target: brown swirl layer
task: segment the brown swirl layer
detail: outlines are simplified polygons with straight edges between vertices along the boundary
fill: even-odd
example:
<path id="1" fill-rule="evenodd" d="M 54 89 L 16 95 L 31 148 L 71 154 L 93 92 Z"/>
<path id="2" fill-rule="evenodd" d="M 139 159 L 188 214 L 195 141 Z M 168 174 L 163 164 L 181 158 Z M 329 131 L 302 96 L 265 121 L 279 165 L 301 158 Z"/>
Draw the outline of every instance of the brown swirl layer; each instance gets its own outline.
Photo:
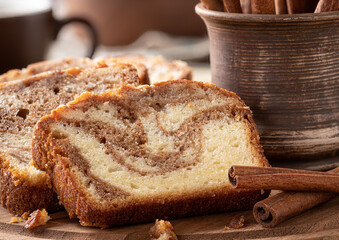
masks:
<path id="1" fill-rule="evenodd" d="M 84 92 L 89 91 L 96 93 L 101 93 L 106 91 L 113 90 L 123 84 L 131 84 L 138 85 L 139 81 L 136 70 L 132 66 L 123 64 L 117 64 L 112 67 L 95 68 L 86 70 L 74 69 L 44 73 L 24 80 L 14 81 L 6 84 L 0 85 L 0 118 L 0 152 L 4 153 L 10 161 L 27 164 L 31 159 L 31 140 L 33 128 L 38 120 L 42 117 L 50 113 L 50 111 L 61 104 L 65 104 Z M 14 152 L 19 152 L 16 154 L 11 154 Z"/>

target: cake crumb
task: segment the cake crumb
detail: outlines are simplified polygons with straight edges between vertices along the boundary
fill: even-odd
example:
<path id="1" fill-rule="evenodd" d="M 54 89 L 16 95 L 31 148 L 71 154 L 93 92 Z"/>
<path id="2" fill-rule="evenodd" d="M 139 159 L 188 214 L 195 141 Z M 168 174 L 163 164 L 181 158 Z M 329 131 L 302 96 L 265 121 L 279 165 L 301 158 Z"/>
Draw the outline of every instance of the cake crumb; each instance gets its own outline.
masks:
<path id="1" fill-rule="evenodd" d="M 151 240 L 178 240 L 178 239 L 175 233 L 172 225 L 169 221 L 159 220 L 157 219 L 154 226 L 150 229 L 149 233 L 151 237 Z"/>
<path id="2" fill-rule="evenodd" d="M 229 225 L 224 227 L 225 230 L 236 229 L 242 228 L 243 227 L 245 223 L 245 219 L 244 216 L 239 216 L 241 217 L 233 217 L 230 222 Z"/>
<path id="3" fill-rule="evenodd" d="M 10 223 L 19 223 L 19 221 L 18 217 L 12 217 L 10 221 Z"/>
<path id="4" fill-rule="evenodd" d="M 14 216 L 16 217 L 12 217 L 10 221 L 10 223 L 19 223 L 24 221 L 26 219 L 22 217 Z"/>
<path id="5" fill-rule="evenodd" d="M 42 225 L 45 225 L 46 223 L 50 218 L 46 210 L 44 208 L 42 211 L 38 209 L 31 213 L 25 225 L 25 228 L 28 229 L 32 229 Z"/>
<path id="6" fill-rule="evenodd" d="M 21 217 L 22 218 L 27 220 L 29 216 L 29 212 L 24 212 Z"/>

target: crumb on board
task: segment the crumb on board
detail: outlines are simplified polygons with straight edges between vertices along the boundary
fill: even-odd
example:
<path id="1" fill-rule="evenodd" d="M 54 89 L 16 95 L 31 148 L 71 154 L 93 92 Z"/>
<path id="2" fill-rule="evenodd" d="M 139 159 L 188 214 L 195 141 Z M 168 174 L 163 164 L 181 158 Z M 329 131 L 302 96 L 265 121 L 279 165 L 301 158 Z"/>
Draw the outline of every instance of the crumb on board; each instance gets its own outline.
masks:
<path id="1" fill-rule="evenodd" d="M 24 213 L 20 216 L 16 216 L 12 217 L 9 223 L 19 223 L 24 221 L 27 220 L 29 216 L 29 212 L 26 212 Z"/>
<path id="2" fill-rule="evenodd" d="M 245 223 L 245 220 L 244 216 L 239 216 L 241 217 L 237 216 L 239 217 L 233 217 L 227 227 L 226 225 L 224 228 L 226 230 L 234 229 L 238 229 L 243 227 Z"/>
<path id="3" fill-rule="evenodd" d="M 23 220 L 26 220 L 21 217 L 15 216 L 16 217 L 12 217 L 9 223 L 19 223 L 25 221 Z"/>
<path id="4" fill-rule="evenodd" d="M 12 217 L 10 221 L 10 223 L 18 223 L 19 221 L 18 217 Z"/>
<path id="5" fill-rule="evenodd" d="M 44 209 L 42 210 L 36 210 L 30 214 L 30 215 L 25 225 L 25 228 L 28 229 L 32 229 L 42 225 L 45 225 L 46 223 L 50 218 L 46 210 Z"/>
<path id="6" fill-rule="evenodd" d="M 149 233 L 151 237 L 151 240 L 176 240 L 178 239 L 175 233 L 172 225 L 169 221 L 159 220 L 157 219 L 154 226 L 150 229 Z"/>
<path id="7" fill-rule="evenodd" d="M 27 220 L 29 216 L 29 212 L 24 212 L 21 217 L 22 218 Z"/>

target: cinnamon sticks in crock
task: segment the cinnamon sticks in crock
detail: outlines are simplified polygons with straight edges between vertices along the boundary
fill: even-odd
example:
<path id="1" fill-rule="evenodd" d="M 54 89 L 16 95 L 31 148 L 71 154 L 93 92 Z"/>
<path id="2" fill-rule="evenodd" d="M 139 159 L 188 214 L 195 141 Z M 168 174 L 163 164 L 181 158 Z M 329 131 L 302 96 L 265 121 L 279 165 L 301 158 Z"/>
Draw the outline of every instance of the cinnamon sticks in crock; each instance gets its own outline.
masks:
<path id="1" fill-rule="evenodd" d="M 226 12 L 233 13 L 242 13 L 242 9 L 240 4 L 240 0 L 223 0 L 224 11 Z"/>
<path id="2" fill-rule="evenodd" d="M 275 14 L 275 10 L 274 1 L 272 0 L 251 0 L 251 12 L 254 14 Z"/>
<path id="3" fill-rule="evenodd" d="M 330 200 L 336 196 L 336 193 L 318 192 L 282 192 L 270 197 L 255 204 L 253 211 L 253 215 L 256 221 L 260 224 L 265 227 L 273 227 L 284 221 L 297 215 L 320 204 Z M 339 167 L 329 172 L 335 174 L 335 173 L 339 174 Z"/>
<path id="4" fill-rule="evenodd" d="M 240 4 L 242 9 L 242 12 L 246 14 L 250 14 L 251 12 L 251 0 L 240 0 Z"/>
<path id="5" fill-rule="evenodd" d="M 339 11 L 339 1 L 337 0 L 319 0 L 318 4 L 316 8 L 315 13 L 325 12 L 332 11 Z"/>
<path id="6" fill-rule="evenodd" d="M 316 13 L 332 11 L 339 11 L 339 0 L 274 0 L 200 0 L 206 8 L 211 10 L 222 11 L 230 13 L 243 13 L 266 14 L 288 14 L 305 13 Z"/>
<path id="7" fill-rule="evenodd" d="M 232 13 L 242 13 L 242 9 L 240 4 L 240 0 L 201 0 L 201 1 L 206 8 L 211 10 L 222 11 Z"/>
<path id="8" fill-rule="evenodd" d="M 314 171 L 298 170 L 294 169 L 278 168 L 261 167 L 239 166 L 232 166 L 229 172 L 229 179 L 231 184 L 234 188 L 253 189 L 275 190 L 298 191 L 315 191 L 339 193 L 339 175 L 337 174 Z"/>
<path id="9" fill-rule="evenodd" d="M 286 0 L 287 4 L 288 13 L 290 14 L 307 13 L 313 13 L 318 3 L 318 0 L 297 0 L 299 1 L 291 0 Z M 329 0 L 325 0 L 327 1 Z"/>
<path id="10" fill-rule="evenodd" d="M 208 9 L 218 11 L 222 11 L 224 10 L 223 5 L 223 0 L 201 0 L 202 4 Z"/>
<path id="11" fill-rule="evenodd" d="M 285 14 L 289 13 L 287 11 L 287 5 L 286 0 L 274 0 L 275 8 L 275 12 L 277 15 L 281 14 Z"/>

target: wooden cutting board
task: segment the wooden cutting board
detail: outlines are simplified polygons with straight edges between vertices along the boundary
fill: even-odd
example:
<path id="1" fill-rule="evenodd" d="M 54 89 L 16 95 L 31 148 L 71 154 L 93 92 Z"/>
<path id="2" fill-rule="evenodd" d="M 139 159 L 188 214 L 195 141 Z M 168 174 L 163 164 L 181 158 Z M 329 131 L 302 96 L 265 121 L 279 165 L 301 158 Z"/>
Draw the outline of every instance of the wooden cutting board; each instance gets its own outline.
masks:
<path id="1" fill-rule="evenodd" d="M 281 224 L 274 228 L 267 229 L 257 224 L 252 215 L 251 211 L 236 212 L 232 212 L 180 219 L 170 220 L 179 239 L 191 240 L 222 239 L 286 239 L 290 240 L 301 239 L 339 239 L 339 195 L 338 197 L 326 203 L 316 207 L 300 215 Z M 148 231 L 153 223 L 113 228 L 111 229 L 100 229 L 80 226 L 77 220 L 69 220 L 67 213 L 64 211 L 50 215 L 52 219 L 46 225 L 33 230 L 28 230 L 24 228 L 24 223 L 9 223 L 13 215 L 1 208 L 0 211 L 0 239 L 13 239 L 18 240 L 25 239 L 94 239 L 108 239 L 112 240 L 119 239 L 129 240 L 134 239 L 140 240 L 145 239 L 149 239 Z M 242 229 L 225 230 L 224 228 L 234 216 L 243 216 L 245 217 L 245 225 Z"/>

